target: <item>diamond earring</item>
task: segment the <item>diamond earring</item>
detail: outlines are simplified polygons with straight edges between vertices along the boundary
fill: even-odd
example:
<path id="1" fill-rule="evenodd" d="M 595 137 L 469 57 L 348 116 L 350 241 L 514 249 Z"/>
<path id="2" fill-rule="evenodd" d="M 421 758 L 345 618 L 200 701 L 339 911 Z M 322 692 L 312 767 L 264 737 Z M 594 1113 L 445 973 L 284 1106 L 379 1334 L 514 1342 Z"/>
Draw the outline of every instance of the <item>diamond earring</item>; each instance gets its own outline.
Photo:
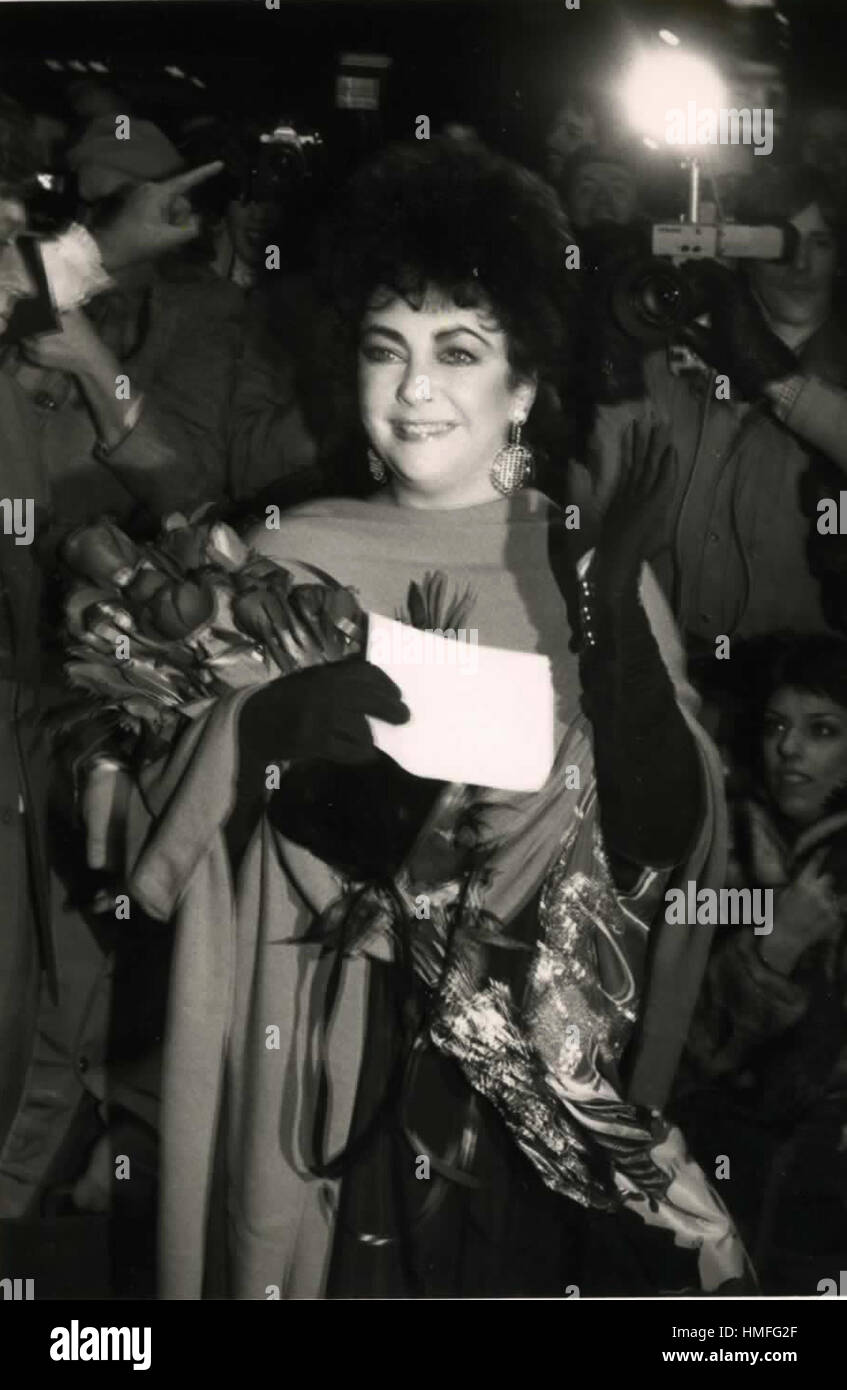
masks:
<path id="1" fill-rule="evenodd" d="M 387 471 L 383 461 L 373 448 L 369 447 L 367 453 L 368 466 L 372 477 L 379 484 L 385 483 L 387 476 Z"/>
<path id="2" fill-rule="evenodd" d="M 513 420 L 510 425 L 508 444 L 502 447 L 495 456 L 490 469 L 490 479 L 496 489 L 507 496 L 521 489 L 530 479 L 534 460 L 532 450 L 520 443 L 523 420 Z"/>

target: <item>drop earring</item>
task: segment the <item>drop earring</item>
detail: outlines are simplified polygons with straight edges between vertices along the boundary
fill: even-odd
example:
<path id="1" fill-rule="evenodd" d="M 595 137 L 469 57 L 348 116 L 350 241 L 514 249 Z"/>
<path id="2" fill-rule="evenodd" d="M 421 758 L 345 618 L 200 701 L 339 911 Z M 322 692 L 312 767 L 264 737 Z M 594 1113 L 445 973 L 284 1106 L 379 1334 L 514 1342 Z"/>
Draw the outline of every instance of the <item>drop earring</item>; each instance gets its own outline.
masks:
<path id="1" fill-rule="evenodd" d="M 371 475 L 377 484 L 381 484 L 385 483 L 387 476 L 387 471 L 384 462 L 372 447 L 369 447 L 367 453 L 368 466 Z"/>
<path id="2" fill-rule="evenodd" d="M 508 496 L 520 490 L 530 479 L 534 460 L 532 450 L 521 443 L 522 420 L 513 420 L 510 424 L 508 444 L 504 445 L 495 456 L 490 469 L 490 479 L 495 488 L 504 495 Z"/>

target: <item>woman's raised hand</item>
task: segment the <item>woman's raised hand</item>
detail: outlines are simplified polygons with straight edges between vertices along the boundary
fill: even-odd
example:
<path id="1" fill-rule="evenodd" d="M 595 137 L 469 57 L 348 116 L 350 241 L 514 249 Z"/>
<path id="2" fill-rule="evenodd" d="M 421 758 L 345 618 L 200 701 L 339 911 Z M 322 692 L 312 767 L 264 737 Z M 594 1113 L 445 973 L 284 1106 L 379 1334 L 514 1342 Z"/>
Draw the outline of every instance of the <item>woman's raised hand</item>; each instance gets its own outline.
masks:
<path id="1" fill-rule="evenodd" d="M 592 568 L 592 576 L 599 599 L 615 603 L 637 584 L 643 560 L 650 550 L 664 511 L 670 503 L 676 472 L 676 454 L 666 427 L 654 421 L 639 419 L 628 426 L 622 437 L 622 459 L 618 485 L 605 512 Z"/>

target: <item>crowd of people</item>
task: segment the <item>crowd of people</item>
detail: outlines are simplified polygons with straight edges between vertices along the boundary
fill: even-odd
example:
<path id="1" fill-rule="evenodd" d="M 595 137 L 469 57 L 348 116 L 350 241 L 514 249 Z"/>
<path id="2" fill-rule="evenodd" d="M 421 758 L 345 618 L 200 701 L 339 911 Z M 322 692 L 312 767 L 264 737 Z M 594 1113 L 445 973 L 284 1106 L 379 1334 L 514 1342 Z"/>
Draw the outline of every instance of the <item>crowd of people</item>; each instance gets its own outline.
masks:
<path id="1" fill-rule="evenodd" d="M 74 1217 L 98 1217 L 113 1250 L 99 1293 L 194 1298 L 649 1295 L 678 1291 L 814 1294 L 847 1258 L 845 827 L 847 822 L 847 566 L 842 536 L 818 522 L 847 475 L 847 357 L 838 281 L 847 202 L 838 112 L 813 112 L 794 148 L 736 182 L 730 215 L 791 228 L 786 257 L 706 268 L 707 312 L 659 342 L 638 341 L 612 315 L 608 286 L 647 245 L 652 204 L 641 157 L 606 138 L 588 95 L 561 107 L 535 174 L 459 128 L 382 150 L 338 186 L 321 186 L 293 126 L 197 118 L 167 133 L 103 84 L 83 83 L 51 158 L 74 198 L 65 223 L 37 231 L 30 218 L 45 130 L 12 98 L 0 97 L 0 495 L 34 504 L 36 540 L 0 535 L 0 1240 L 35 1263 Z M 223 694 L 156 763 L 144 767 L 56 736 L 48 716 L 64 694 L 56 589 L 67 535 L 107 513 L 139 544 L 153 539 L 167 516 L 228 520 L 260 557 L 352 587 L 362 610 L 441 630 L 460 609 L 484 647 L 546 656 L 553 684 L 555 761 L 541 789 L 522 792 L 414 776 L 378 749 L 373 725 L 410 720 L 403 689 L 362 653 Z M 741 920 L 672 922 L 665 902 L 690 887 L 770 892 L 768 931 Z M 50 324 L 16 329 L 17 308 L 36 297 L 43 272 Z"/>

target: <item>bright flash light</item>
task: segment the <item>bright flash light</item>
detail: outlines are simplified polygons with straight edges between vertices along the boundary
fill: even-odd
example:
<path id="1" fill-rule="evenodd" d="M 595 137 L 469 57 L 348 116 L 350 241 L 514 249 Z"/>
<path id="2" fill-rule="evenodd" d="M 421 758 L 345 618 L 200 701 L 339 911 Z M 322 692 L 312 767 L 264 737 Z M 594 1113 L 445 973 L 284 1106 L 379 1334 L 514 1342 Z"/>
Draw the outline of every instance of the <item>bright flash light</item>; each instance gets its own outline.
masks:
<path id="1" fill-rule="evenodd" d="M 705 110 L 719 111 L 726 103 L 726 90 L 718 74 L 709 63 L 688 53 L 674 49 L 664 48 L 640 54 L 624 78 L 622 88 L 622 99 L 627 116 L 635 129 L 663 145 L 671 143 L 668 133 L 673 121 L 686 118 L 692 102 L 699 113 Z M 674 142 L 678 147 L 681 142 L 677 138 Z"/>
<path id="2" fill-rule="evenodd" d="M 678 36 L 668 29 L 660 29 L 657 36 L 666 44 L 673 47 L 678 47 L 681 41 Z"/>

